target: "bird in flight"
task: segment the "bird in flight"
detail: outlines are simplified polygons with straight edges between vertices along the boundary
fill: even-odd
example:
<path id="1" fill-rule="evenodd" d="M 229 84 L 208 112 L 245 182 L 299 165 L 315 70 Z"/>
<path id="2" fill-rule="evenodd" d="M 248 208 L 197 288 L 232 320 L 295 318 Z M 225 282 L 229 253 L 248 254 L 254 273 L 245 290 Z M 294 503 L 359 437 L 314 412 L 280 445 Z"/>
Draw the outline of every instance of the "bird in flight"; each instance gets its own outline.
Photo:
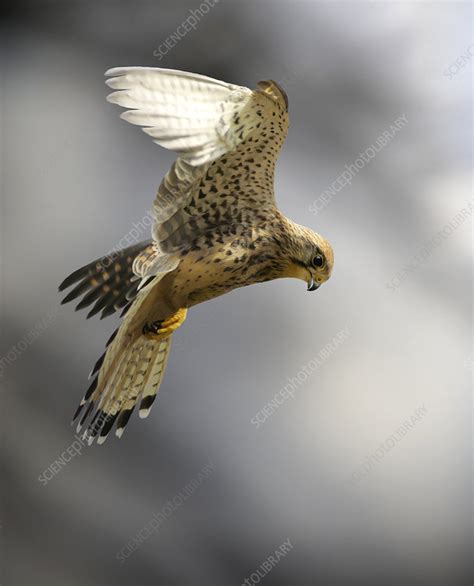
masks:
<path id="1" fill-rule="evenodd" d="M 286 218 L 278 209 L 274 195 L 274 168 L 289 127 L 287 94 L 274 80 L 259 81 L 255 90 L 192 73 L 160 68 L 126 67 L 108 69 L 106 83 L 114 92 L 107 96 L 108 101 L 126 108 L 120 118 L 141 127 L 157 144 L 176 153 L 178 157 L 162 181 L 153 204 L 152 238 L 97 260 L 77 270 L 61 283 L 60 291 L 75 285 L 62 303 L 83 296 L 76 310 L 94 304 L 87 317 L 100 313 L 103 318 L 122 308 L 123 321 L 106 344 L 105 351 L 91 372 L 92 381 L 73 418 L 78 421 L 78 433 L 85 425 L 84 440 L 103 443 L 115 423 L 117 437 L 121 436 L 137 403 L 141 419 L 148 415 L 159 388 L 168 358 L 173 332 L 184 323 L 188 308 L 244 286 L 287 277 L 304 280 L 312 292 L 330 277 L 333 265 L 333 251 L 328 241 L 320 235 Z"/>

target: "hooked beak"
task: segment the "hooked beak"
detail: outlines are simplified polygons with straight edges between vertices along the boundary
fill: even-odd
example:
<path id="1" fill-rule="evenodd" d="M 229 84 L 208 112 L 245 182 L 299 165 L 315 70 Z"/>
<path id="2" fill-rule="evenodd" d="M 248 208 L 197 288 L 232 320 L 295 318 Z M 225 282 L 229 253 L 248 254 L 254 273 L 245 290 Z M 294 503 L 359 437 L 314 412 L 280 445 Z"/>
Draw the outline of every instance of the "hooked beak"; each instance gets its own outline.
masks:
<path id="1" fill-rule="evenodd" d="M 320 284 L 316 282 L 312 276 L 311 277 L 307 284 L 308 285 L 307 290 L 308 291 L 313 291 L 319 288 Z"/>

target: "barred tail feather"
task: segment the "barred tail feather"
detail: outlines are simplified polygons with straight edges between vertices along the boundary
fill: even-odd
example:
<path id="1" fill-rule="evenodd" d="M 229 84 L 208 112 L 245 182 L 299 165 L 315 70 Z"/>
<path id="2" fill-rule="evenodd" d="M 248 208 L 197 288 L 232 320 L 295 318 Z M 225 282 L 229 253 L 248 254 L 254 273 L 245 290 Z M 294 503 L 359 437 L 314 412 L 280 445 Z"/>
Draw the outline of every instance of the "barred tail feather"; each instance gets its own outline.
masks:
<path id="1" fill-rule="evenodd" d="M 136 404 L 140 404 L 140 417 L 146 417 L 157 394 L 165 369 L 171 344 L 171 331 L 166 335 L 164 330 L 162 336 L 150 337 L 143 329 L 149 306 L 156 302 L 155 297 L 149 295 L 165 274 L 155 276 L 152 283 L 146 285 L 132 302 L 126 306 L 127 312 L 122 323 L 107 342 L 104 355 L 99 358 L 91 373 L 93 379 L 74 416 L 73 421 L 80 417 L 77 433 L 86 425 L 83 437 L 91 445 L 97 436 L 99 443 L 103 443 L 115 424 L 117 437 L 121 436 Z"/>
<path id="2" fill-rule="evenodd" d="M 116 422 L 116 437 L 121 437 L 125 428 L 136 405 L 140 403 L 139 415 L 142 419 L 148 415 L 158 392 L 168 359 L 172 335 L 160 340 L 154 340 L 141 336 L 130 345 L 116 349 L 113 343 L 106 353 L 106 359 L 98 375 L 91 385 L 92 392 L 81 401 L 79 412 L 88 403 L 84 414 L 79 423 L 77 430 L 79 432 L 86 420 L 90 421 L 83 435 L 84 439 L 91 445 L 97 436 L 99 445 L 104 442 Z"/>
<path id="3" fill-rule="evenodd" d="M 139 417 L 143 419 L 149 415 L 152 405 L 156 397 L 168 360 L 171 346 L 172 334 L 159 342 L 159 346 L 154 358 L 149 364 L 147 375 L 144 379 L 144 383 L 139 412 Z"/>

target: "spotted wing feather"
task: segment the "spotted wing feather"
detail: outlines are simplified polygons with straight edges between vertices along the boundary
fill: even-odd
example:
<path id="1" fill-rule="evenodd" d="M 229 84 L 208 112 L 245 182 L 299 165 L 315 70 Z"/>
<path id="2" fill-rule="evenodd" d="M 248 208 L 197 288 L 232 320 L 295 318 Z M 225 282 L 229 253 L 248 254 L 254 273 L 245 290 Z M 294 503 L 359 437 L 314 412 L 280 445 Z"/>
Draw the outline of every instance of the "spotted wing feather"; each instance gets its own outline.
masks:
<path id="1" fill-rule="evenodd" d="M 185 250 L 200 236 L 217 228 L 223 224 L 258 221 L 256 214 L 263 207 L 275 206 L 273 191 L 274 166 L 288 129 L 288 100 L 283 90 L 273 81 L 260 81 L 255 91 L 197 74 L 158 68 L 126 67 L 111 69 L 105 73 L 111 78 L 105 82 L 115 91 L 107 97 L 109 101 L 129 109 L 120 116 L 131 123 L 138 125 L 159 144 L 179 155 L 161 184 L 153 206 L 155 220 L 153 234 L 156 248 L 157 266 L 162 264 L 161 256 Z"/>
<path id="2" fill-rule="evenodd" d="M 140 280 L 133 271 L 133 264 L 138 255 L 144 254 L 153 247 L 152 241 L 148 240 L 122 250 L 100 258 L 75 271 L 60 284 L 59 290 L 62 291 L 74 285 L 73 289 L 68 293 L 62 301 L 63 304 L 82 297 L 75 310 L 79 310 L 93 305 L 86 318 L 101 312 L 101 319 L 126 306 L 130 300 L 136 296 Z"/>

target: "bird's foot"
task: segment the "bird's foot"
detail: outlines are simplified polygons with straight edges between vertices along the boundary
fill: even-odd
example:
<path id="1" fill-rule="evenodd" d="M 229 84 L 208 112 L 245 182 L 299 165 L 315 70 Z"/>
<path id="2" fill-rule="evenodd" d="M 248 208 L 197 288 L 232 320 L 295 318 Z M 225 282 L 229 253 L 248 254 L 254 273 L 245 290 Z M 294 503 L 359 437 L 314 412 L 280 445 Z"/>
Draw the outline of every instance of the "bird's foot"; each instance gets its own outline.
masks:
<path id="1" fill-rule="evenodd" d="M 159 320 L 149 323 L 147 322 L 143 327 L 142 331 L 144 335 L 152 339 L 161 339 L 170 335 L 183 324 L 186 318 L 187 312 L 187 308 L 181 308 L 165 320 Z"/>

